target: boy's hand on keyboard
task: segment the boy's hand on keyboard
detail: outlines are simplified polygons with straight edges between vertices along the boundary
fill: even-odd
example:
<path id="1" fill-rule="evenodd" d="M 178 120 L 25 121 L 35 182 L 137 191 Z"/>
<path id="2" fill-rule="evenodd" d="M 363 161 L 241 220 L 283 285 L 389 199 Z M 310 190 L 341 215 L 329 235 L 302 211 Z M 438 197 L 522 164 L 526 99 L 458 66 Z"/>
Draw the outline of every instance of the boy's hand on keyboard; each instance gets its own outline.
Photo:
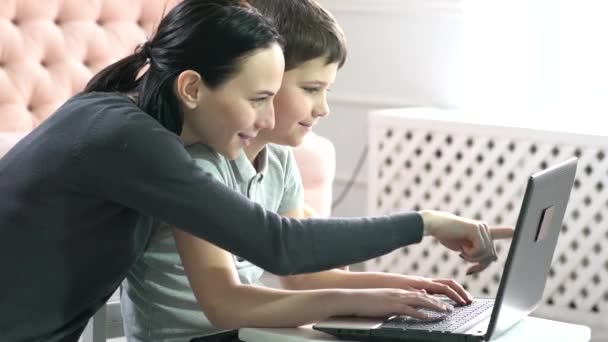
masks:
<path id="1" fill-rule="evenodd" d="M 453 279 L 437 279 L 415 276 L 405 275 L 401 277 L 406 285 L 404 288 L 407 290 L 416 291 L 421 291 L 425 293 L 436 295 L 443 295 L 449 298 L 459 305 L 463 305 L 470 304 L 473 300 L 473 296 L 465 290 L 463 286 Z"/>
<path id="2" fill-rule="evenodd" d="M 406 315 L 423 320 L 428 318 L 428 314 L 419 309 L 426 309 L 441 312 L 450 312 L 454 310 L 453 306 L 435 297 L 416 291 L 410 291 L 399 289 L 350 289 L 348 290 L 343 290 L 346 295 L 344 305 L 349 308 L 344 314 L 368 317 L 386 317 L 396 315 Z"/>

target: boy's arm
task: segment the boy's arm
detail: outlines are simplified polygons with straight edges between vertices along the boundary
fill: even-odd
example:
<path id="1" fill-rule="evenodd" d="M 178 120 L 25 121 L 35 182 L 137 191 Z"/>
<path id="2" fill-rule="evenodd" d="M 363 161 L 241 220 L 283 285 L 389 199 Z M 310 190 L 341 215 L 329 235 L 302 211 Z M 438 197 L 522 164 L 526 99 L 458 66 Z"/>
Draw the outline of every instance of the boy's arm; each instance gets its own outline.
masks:
<path id="1" fill-rule="evenodd" d="M 335 315 L 346 315 L 355 313 L 351 307 L 348 290 L 328 289 L 324 290 L 290 291 L 241 284 L 230 253 L 216 246 L 179 229 L 174 229 L 174 235 L 179 252 L 193 292 L 199 304 L 209 320 L 215 327 L 223 329 L 233 329 L 246 326 L 267 327 L 292 327 L 311 323 Z"/>
<path id="2" fill-rule="evenodd" d="M 230 329 L 246 326 L 286 326 L 290 327 L 314 322 L 338 312 L 336 302 L 345 297 L 338 291 L 334 290 L 294 292 L 283 291 L 242 284 L 230 253 L 202 239 L 196 237 L 182 230 L 174 229 L 173 232 L 180 256 L 194 294 L 199 304 L 209 320 L 215 327 Z M 202 145 L 188 147 L 188 150 L 198 167 L 224 184 L 228 182 L 228 175 L 223 163 L 224 159 Z M 290 308 L 295 305 L 299 307 L 296 315 Z M 323 307 L 323 302 L 330 303 L 330 307 Z"/>
<path id="3" fill-rule="evenodd" d="M 437 279 L 388 273 L 374 272 L 351 272 L 339 269 L 326 271 L 292 276 L 281 277 L 281 282 L 284 287 L 292 290 L 306 290 L 328 288 L 345 288 L 354 289 L 377 288 L 395 288 L 413 291 L 418 290 L 424 290 L 430 294 L 438 294 L 445 295 L 452 299 L 457 303 L 462 304 L 470 303 L 473 298 L 459 283 L 452 279 Z"/>

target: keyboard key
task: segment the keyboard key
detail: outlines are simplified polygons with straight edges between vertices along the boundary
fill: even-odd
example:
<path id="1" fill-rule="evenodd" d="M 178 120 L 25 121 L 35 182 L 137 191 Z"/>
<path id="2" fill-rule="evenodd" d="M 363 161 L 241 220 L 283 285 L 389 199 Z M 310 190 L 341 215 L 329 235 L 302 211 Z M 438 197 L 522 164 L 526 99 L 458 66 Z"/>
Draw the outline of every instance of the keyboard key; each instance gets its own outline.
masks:
<path id="1" fill-rule="evenodd" d="M 389 318 L 383 323 L 382 328 L 401 329 L 415 329 L 433 331 L 452 331 L 457 329 L 461 326 L 465 324 L 476 316 L 492 308 L 494 301 L 485 299 L 476 299 L 470 305 L 455 306 L 453 313 L 433 311 L 429 309 L 423 308 L 417 310 L 423 312 L 430 317 L 424 320 L 404 315 L 394 316 Z"/>

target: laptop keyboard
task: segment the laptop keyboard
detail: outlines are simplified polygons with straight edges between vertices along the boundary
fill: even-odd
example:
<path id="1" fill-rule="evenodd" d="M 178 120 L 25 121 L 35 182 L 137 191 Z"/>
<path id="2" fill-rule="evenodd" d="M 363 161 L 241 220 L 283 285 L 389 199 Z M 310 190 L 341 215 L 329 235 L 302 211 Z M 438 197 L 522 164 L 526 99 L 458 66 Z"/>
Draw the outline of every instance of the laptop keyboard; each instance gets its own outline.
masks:
<path id="1" fill-rule="evenodd" d="M 475 299 L 472 304 L 461 306 L 454 306 L 454 311 L 450 313 L 448 312 L 439 312 L 423 308 L 418 309 L 419 312 L 423 312 L 429 316 L 427 320 L 422 320 L 408 316 L 394 316 L 388 319 L 382 324 L 381 328 L 400 329 L 413 329 L 435 331 L 454 331 L 472 319 L 476 316 L 493 307 L 494 300 L 490 299 Z"/>

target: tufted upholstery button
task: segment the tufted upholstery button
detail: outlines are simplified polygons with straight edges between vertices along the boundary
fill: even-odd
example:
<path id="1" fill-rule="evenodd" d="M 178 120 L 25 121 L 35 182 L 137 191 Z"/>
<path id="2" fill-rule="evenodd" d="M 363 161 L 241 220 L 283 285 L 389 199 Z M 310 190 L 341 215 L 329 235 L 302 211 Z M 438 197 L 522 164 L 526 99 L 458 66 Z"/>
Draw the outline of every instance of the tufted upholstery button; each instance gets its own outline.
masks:
<path id="1" fill-rule="evenodd" d="M 35 0 L 0 0 L 0 131 L 24 131 L 33 129 L 72 95 L 82 90 L 93 75 L 105 66 L 132 52 L 137 44 L 145 39 L 166 11 L 181 0 L 137 0 L 133 1 L 113 0 L 58 0 L 44 1 L 44 7 Z"/>

